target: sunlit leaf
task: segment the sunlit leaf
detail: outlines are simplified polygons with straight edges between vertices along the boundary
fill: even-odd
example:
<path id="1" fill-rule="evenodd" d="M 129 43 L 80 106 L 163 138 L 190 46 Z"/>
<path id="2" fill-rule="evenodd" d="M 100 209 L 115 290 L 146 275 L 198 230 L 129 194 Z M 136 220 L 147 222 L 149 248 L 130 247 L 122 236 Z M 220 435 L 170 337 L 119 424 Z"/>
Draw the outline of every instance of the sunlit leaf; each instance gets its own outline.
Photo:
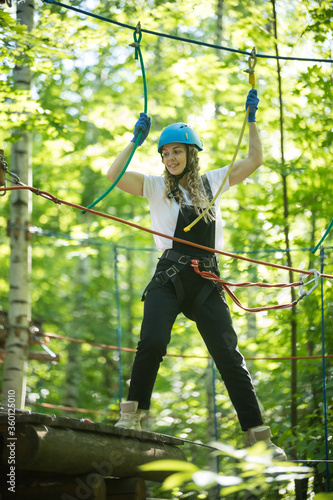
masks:
<path id="1" fill-rule="evenodd" d="M 185 484 L 187 482 L 191 480 L 192 476 L 192 472 L 179 472 L 171 475 L 167 477 L 164 481 L 162 486 L 163 490 L 171 490 Z"/>
<path id="2" fill-rule="evenodd" d="M 195 465 L 188 462 L 176 460 L 160 460 L 152 462 L 140 466 L 140 469 L 144 471 L 183 471 L 194 473 L 198 469 Z"/>
<path id="3" fill-rule="evenodd" d="M 226 476 L 217 474 L 211 471 L 198 471 L 192 475 L 193 480 L 198 486 L 205 487 L 215 483 L 225 487 L 231 486 L 238 485 L 243 482 L 240 477 L 232 476 Z"/>

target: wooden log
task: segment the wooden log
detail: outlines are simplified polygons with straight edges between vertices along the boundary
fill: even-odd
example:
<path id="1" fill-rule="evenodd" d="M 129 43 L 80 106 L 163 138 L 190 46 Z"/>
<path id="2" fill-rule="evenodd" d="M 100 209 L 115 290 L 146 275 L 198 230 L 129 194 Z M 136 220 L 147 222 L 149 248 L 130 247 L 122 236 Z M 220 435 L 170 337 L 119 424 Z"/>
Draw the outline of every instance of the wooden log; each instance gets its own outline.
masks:
<path id="1" fill-rule="evenodd" d="M 123 478 L 125 479 L 105 478 L 107 500 L 146 500 L 146 488 L 145 481 L 141 478 Z"/>
<path id="2" fill-rule="evenodd" d="M 87 500 L 146 500 L 146 490 L 145 481 L 141 478 L 128 478 L 124 479 L 108 478 L 102 478 L 99 474 L 90 475 L 92 474 L 74 477 L 54 479 L 55 480 L 38 480 L 28 481 L 24 484 L 20 484 L 16 487 L 15 496 L 15 500 L 76 500 L 81 497 Z M 3 500 L 13 498 L 13 493 L 3 491 L 1 497 Z"/>
<path id="3" fill-rule="evenodd" d="M 114 436 L 133 438 L 146 441 L 169 444 L 179 446 L 184 444 L 184 440 L 182 439 L 162 434 L 144 431 L 131 430 L 113 426 L 109 424 L 97 423 L 88 423 L 81 419 L 70 418 L 66 417 L 59 417 L 42 413 L 33 413 L 24 411 L 21 415 L 21 409 L 19 413 L 15 412 L 16 423 L 19 424 L 27 423 L 32 424 L 39 424 L 51 427 L 63 428 L 97 433 L 110 434 Z M 6 428 L 8 424 L 8 419 L 6 415 L 0 415 L 0 427 Z"/>
<path id="4" fill-rule="evenodd" d="M 106 500 L 140 500 L 138 499 L 142 497 L 138 497 L 138 495 L 134 493 L 133 494 L 129 493 L 127 494 L 123 494 L 119 493 L 121 494 L 111 494 L 106 496 Z M 144 499 L 146 498 L 145 496 Z"/>
<path id="5" fill-rule="evenodd" d="M 97 473 L 94 474 L 82 475 L 65 480 L 59 483 L 46 483 L 36 482 L 33 484 L 25 484 L 17 485 L 15 489 L 15 493 L 7 492 L 3 491 L 1 499 L 5 500 L 13 498 L 16 500 L 74 500 L 82 499 L 87 500 L 107 500 L 105 479 Z"/>
<path id="6" fill-rule="evenodd" d="M 139 466 L 149 462 L 163 459 L 186 460 L 184 453 L 180 448 L 152 438 L 151 440 L 141 438 L 141 434 L 148 436 L 152 433 L 143 433 L 131 431 L 127 436 L 125 429 L 123 434 L 115 428 L 119 434 L 108 434 L 75 430 L 66 428 L 36 424 L 16 424 L 15 457 L 17 471 L 33 471 L 74 475 L 97 473 L 103 476 L 124 477 L 141 477 L 155 481 L 162 482 L 173 471 L 163 471 L 143 472 L 138 469 Z M 8 447 L 4 447 L 2 453 L 2 464 L 7 465 L 10 451 Z M 7 437 L 5 433 L 3 442 L 7 442 Z"/>

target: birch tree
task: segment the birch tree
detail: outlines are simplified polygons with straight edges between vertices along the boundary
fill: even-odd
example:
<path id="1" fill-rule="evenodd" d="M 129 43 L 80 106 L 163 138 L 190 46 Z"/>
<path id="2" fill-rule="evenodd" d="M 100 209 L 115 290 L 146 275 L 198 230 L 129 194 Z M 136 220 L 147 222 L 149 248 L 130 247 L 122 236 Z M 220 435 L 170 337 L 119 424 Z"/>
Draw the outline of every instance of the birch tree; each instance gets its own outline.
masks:
<path id="1" fill-rule="evenodd" d="M 15 394 L 15 404 L 17 408 L 23 408 L 25 403 L 26 370 L 29 346 L 29 329 L 31 318 L 31 306 L 29 288 L 31 269 L 31 252 L 29 227 L 31 223 L 32 201 L 31 194 L 26 190 L 18 190 L 11 193 L 10 217 L 8 226 L 11 245 L 11 250 L 9 279 L 10 283 L 9 300 L 9 332 L 6 342 L 6 355 L 4 365 L 3 392 L 3 403 L 7 404 L 8 396 Z M 19 140 L 13 143 L 10 170 L 18 176 L 23 183 L 31 185 L 32 177 L 31 159 L 32 153 L 31 149 L 32 139 L 30 132 L 19 133 Z M 34 0 L 25 0 L 17 3 L 17 22 L 27 26 L 28 31 L 33 30 Z M 14 76 L 17 86 L 23 90 L 30 90 L 31 86 L 32 76 L 30 68 L 25 65 L 19 65 L 14 68 Z"/>

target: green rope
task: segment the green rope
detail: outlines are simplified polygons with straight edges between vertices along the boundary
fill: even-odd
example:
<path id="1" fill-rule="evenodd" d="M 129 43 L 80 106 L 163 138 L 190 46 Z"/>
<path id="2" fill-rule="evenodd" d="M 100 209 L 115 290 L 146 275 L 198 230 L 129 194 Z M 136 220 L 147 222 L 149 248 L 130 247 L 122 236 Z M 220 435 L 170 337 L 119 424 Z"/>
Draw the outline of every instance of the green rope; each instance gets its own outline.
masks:
<path id="1" fill-rule="evenodd" d="M 144 112 L 147 113 L 148 105 L 147 88 L 147 84 L 145 71 L 143 59 L 141 51 L 140 44 L 142 38 L 142 34 L 140 26 L 140 23 L 139 23 L 133 35 L 134 39 L 134 43 L 129 45 L 135 47 L 135 57 L 136 61 L 139 57 L 141 69 L 143 81 L 144 97 Z M 89 209 L 93 207 L 97 204 L 111 192 L 118 183 L 124 174 L 130 163 L 138 146 L 141 137 L 142 131 L 140 130 L 135 142 L 134 147 L 125 165 L 120 173 L 111 186 L 107 190 L 104 194 L 103 194 L 96 200 L 87 207 Z M 83 215 L 86 211 L 82 210 Z"/>
<path id="2" fill-rule="evenodd" d="M 332 219 L 325 233 L 322 237 L 318 244 L 313 248 L 312 253 L 315 253 L 319 247 L 328 235 L 333 225 L 333 219 Z"/>

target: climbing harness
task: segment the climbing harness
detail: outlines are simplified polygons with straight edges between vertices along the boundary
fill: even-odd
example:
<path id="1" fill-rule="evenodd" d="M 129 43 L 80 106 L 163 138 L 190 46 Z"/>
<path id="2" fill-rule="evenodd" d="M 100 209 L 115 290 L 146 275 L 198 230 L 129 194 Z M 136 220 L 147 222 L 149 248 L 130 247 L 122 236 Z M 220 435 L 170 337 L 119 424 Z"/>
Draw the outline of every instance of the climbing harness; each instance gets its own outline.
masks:
<path id="1" fill-rule="evenodd" d="M 144 291 L 142 300 L 144 300 L 148 291 L 157 285 L 165 285 L 169 280 L 173 283 L 179 304 L 183 304 L 186 297 L 183 282 L 180 276 L 180 272 L 186 267 L 190 266 L 193 255 L 189 255 L 192 250 L 188 247 L 174 243 L 172 249 L 166 249 L 160 258 L 155 275 Z M 218 262 L 216 257 L 207 252 L 201 253 L 198 249 L 194 254 L 199 260 L 200 265 L 206 270 L 218 272 Z M 216 284 L 206 282 L 196 297 L 193 306 L 193 311 L 198 311 Z M 193 214 L 187 212 L 186 204 L 182 204 L 182 209 L 177 222 L 177 226 L 174 235 L 182 234 L 182 226 L 188 223 L 188 217 Z M 209 203 L 213 197 L 210 185 L 206 174 L 200 177 Z M 215 239 L 215 225 L 213 231 L 209 237 L 210 244 L 214 245 Z M 179 203 L 179 198 L 175 194 L 174 202 Z M 202 234 L 200 226 L 198 232 Z M 213 215 L 215 215 L 214 206 L 213 208 Z"/>
<path id="2" fill-rule="evenodd" d="M 237 283 L 229 282 L 220 278 L 217 274 L 205 270 L 203 271 L 199 269 L 200 261 L 192 258 L 191 265 L 195 272 L 205 279 L 221 284 L 222 287 L 239 307 L 248 312 L 260 312 L 275 309 L 282 309 L 294 307 L 302 298 L 311 294 L 314 289 L 318 286 L 320 273 L 313 268 L 309 272 L 313 273 L 314 278 L 305 283 L 304 282 L 305 274 L 300 275 L 299 282 L 276 284 L 270 284 L 262 282 L 256 283 L 247 282 L 243 283 Z M 298 299 L 290 303 L 277 305 L 252 308 L 248 308 L 244 307 L 234 293 L 230 290 L 229 286 L 238 287 L 251 287 L 255 286 L 267 288 L 275 288 L 300 287 L 300 295 Z M 315 282 L 310 290 L 304 290 L 304 286 L 305 286 L 313 282 Z"/>
<path id="3" fill-rule="evenodd" d="M 142 300 L 144 300 L 148 291 L 154 287 L 156 283 L 160 285 L 165 285 L 168 281 L 172 281 L 173 285 L 174 285 L 178 301 L 181 305 L 185 297 L 184 289 L 179 274 L 185 267 L 191 265 L 192 257 L 188 255 L 182 254 L 172 249 L 169 249 L 164 252 L 160 258 L 160 262 L 162 260 L 170 261 L 173 263 L 167 269 L 156 272 L 152 281 L 148 284 L 143 293 Z M 216 256 L 204 257 L 197 260 L 198 264 L 206 270 L 213 272 L 218 269 L 218 262 Z M 198 309 L 203 301 L 201 296 L 198 296 L 196 309 Z M 213 288 L 209 287 L 209 293 Z"/>
<path id="4" fill-rule="evenodd" d="M 218 197 L 222 191 L 230 174 L 232 168 L 234 164 L 241 145 L 242 140 L 247 122 L 248 117 L 249 113 L 249 105 L 246 112 L 238 141 L 235 152 L 232 159 L 222 183 L 219 189 L 213 199 L 209 204 L 205 210 L 190 224 L 184 228 L 184 231 L 187 232 L 200 220 L 205 216 L 215 202 Z M 249 74 L 249 82 L 254 89 L 256 83 L 254 69 L 256 65 L 256 60 L 257 60 L 255 48 L 253 48 L 250 56 L 248 60 L 248 69 L 243 70 Z"/>
<path id="5" fill-rule="evenodd" d="M 142 37 L 142 33 L 141 26 L 140 22 L 139 22 L 133 34 L 134 42 L 129 45 L 135 48 L 135 60 L 139 59 L 140 61 L 141 70 L 143 82 L 144 96 L 144 113 L 147 113 L 148 105 L 147 88 L 147 84 L 144 65 L 140 44 Z M 134 147 L 125 165 L 120 173 L 113 183 L 105 192 L 105 193 L 87 207 L 89 209 L 93 207 L 97 204 L 112 191 L 124 174 L 130 163 L 138 146 L 142 134 L 142 130 L 140 130 L 135 142 Z M 86 210 L 82 210 L 82 213 L 86 213 Z"/>

